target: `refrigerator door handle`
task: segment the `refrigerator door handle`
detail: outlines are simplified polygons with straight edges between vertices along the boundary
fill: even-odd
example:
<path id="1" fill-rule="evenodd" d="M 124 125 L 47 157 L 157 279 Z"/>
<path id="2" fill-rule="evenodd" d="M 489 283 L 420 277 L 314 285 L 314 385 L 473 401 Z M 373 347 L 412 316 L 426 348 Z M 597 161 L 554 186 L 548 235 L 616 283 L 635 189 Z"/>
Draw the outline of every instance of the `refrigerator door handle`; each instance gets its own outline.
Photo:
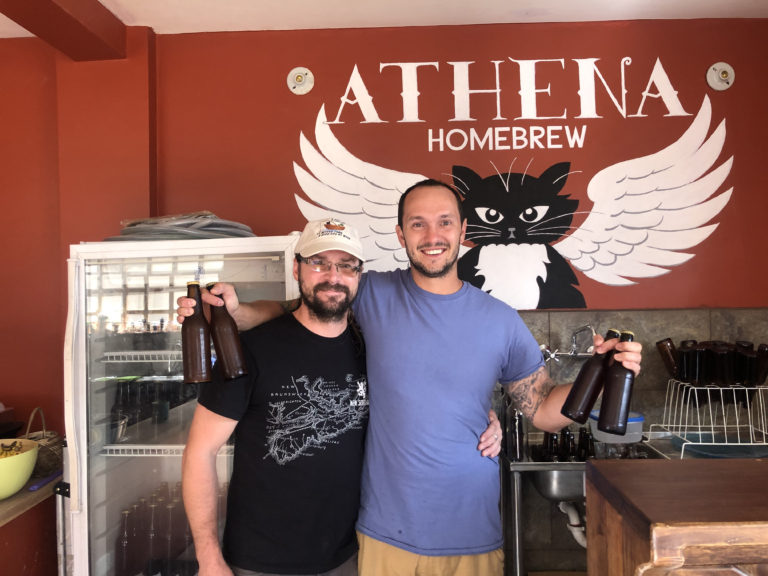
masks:
<path id="1" fill-rule="evenodd" d="M 76 366 L 75 351 L 79 318 L 81 314 L 77 289 L 79 284 L 79 271 L 76 260 L 68 259 L 68 309 L 65 332 L 64 359 L 64 372 L 63 376 L 64 386 L 64 413 L 66 434 L 67 438 L 66 447 L 68 458 L 69 477 L 64 479 L 70 483 L 70 511 L 78 513 L 81 509 L 79 489 L 80 462 L 78 456 L 78 443 L 75 413 L 75 401 L 76 396 L 74 388 L 76 382 L 74 371 Z"/>

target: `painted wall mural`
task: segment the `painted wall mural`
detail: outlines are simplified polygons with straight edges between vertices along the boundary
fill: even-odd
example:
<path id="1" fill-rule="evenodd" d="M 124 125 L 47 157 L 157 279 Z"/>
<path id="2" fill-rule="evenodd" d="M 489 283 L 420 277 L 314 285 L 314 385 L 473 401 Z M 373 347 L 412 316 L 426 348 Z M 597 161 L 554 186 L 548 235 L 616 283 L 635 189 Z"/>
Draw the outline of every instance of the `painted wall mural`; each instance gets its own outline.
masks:
<path id="1" fill-rule="evenodd" d="M 332 215 L 352 221 L 364 231 L 368 269 L 385 270 L 408 265 L 395 235 L 397 199 L 408 186 L 425 177 L 452 182 L 463 194 L 469 228 L 459 263 L 462 278 L 521 309 L 533 308 L 588 310 L 759 307 L 768 306 L 768 268 L 760 263 L 768 243 L 765 228 L 768 200 L 764 150 L 768 124 L 764 101 L 768 78 L 762 71 L 768 20 L 688 20 L 334 30 L 158 36 L 158 212 L 166 215 L 206 209 L 221 217 L 246 223 L 260 236 L 300 231 L 307 219 Z M 717 62 L 728 62 L 738 77 L 725 91 L 711 87 L 706 75 Z M 290 70 L 305 66 L 315 78 L 312 90 L 300 96 L 285 84 Z"/>
<path id="2" fill-rule="evenodd" d="M 495 173 L 483 176 L 468 166 L 453 166 L 452 182 L 464 197 L 464 209 L 468 222 L 466 240 L 459 261 L 459 277 L 518 309 L 587 308 L 574 269 L 608 286 L 624 286 L 669 273 L 695 256 L 695 248 L 717 229 L 715 219 L 731 197 L 732 189 L 722 190 L 734 158 L 717 163 L 727 135 L 724 118 L 710 135 L 712 108 L 707 95 L 686 132 L 663 149 L 607 166 L 592 176 L 586 189 L 591 206 L 569 197 L 567 179 L 573 168 L 569 162 L 556 163 L 536 176 L 525 167 L 521 172 L 512 171 L 516 158 L 504 173 L 491 163 Z M 334 135 L 323 106 L 317 116 L 314 133 L 316 146 L 301 132 L 300 149 L 305 168 L 295 161 L 294 173 L 309 202 L 296 193 L 297 206 L 308 220 L 334 216 L 354 224 L 362 232 L 368 270 L 389 270 L 407 265 L 407 257 L 396 236 L 397 202 L 403 191 L 426 176 L 405 172 L 363 160 L 346 148 Z M 576 213 L 587 215 L 578 226 L 571 226 Z"/>

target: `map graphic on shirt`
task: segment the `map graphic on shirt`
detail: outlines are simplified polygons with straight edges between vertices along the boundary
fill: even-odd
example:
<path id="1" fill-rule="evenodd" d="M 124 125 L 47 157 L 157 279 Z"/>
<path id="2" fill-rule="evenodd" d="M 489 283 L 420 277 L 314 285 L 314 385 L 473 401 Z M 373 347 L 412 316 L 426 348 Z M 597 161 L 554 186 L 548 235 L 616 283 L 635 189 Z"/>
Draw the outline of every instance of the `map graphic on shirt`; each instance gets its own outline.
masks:
<path id="1" fill-rule="evenodd" d="M 315 449 L 323 450 L 329 444 L 335 443 L 339 436 L 349 430 L 360 429 L 368 410 L 367 381 L 365 376 L 354 376 L 350 374 L 342 384 L 326 380 L 322 377 L 312 379 L 306 375 L 294 379 L 279 392 L 271 393 L 274 400 L 269 402 L 267 421 L 267 436 L 266 443 L 268 451 L 264 458 L 271 457 L 279 464 L 283 465 L 303 455 L 310 457 Z"/>

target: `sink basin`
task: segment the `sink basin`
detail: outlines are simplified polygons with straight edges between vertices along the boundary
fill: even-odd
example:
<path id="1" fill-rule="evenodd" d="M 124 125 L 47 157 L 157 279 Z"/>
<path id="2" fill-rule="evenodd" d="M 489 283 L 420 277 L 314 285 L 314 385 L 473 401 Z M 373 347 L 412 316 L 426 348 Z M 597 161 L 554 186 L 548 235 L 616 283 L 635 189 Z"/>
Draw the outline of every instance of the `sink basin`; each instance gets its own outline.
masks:
<path id="1" fill-rule="evenodd" d="M 584 470 L 567 470 L 553 469 L 551 470 L 538 470 L 532 473 L 532 479 L 535 487 L 542 496 L 547 499 L 556 502 L 566 501 L 573 502 L 579 502 L 583 501 L 585 497 L 584 486 Z"/>

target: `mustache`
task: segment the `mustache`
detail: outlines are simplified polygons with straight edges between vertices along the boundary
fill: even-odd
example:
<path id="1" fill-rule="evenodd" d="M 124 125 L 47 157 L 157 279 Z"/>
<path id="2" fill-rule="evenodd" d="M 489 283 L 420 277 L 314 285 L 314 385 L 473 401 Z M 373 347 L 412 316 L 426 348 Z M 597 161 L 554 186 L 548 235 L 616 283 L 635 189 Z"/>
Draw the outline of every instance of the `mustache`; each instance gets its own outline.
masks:
<path id="1" fill-rule="evenodd" d="M 323 282 L 316 285 L 313 290 L 314 295 L 321 291 L 328 290 L 344 292 L 347 296 L 351 295 L 348 287 L 342 284 L 333 284 L 329 282 Z"/>

